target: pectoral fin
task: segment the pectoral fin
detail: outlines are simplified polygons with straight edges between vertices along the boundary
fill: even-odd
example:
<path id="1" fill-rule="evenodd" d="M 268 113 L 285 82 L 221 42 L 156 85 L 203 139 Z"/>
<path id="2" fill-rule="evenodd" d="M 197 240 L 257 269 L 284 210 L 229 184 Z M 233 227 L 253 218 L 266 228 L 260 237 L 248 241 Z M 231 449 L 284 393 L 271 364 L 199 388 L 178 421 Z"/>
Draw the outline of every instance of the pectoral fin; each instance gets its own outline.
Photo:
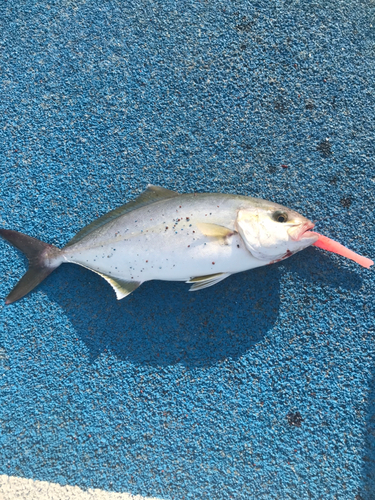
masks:
<path id="1" fill-rule="evenodd" d="M 200 222 L 196 224 L 201 233 L 209 237 L 221 239 L 225 239 L 233 235 L 236 231 L 223 226 L 217 224 L 207 223 Z"/>
<path id="2" fill-rule="evenodd" d="M 189 291 L 195 291 L 203 289 L 214 285 L 223 280 L 229 276 L 230 276 L 230 273 L 216 273 L 218 274 L 208 275 L 204 276 L 194 277 L 187 281 L 186 283 L 192 283 L 194 284 L 190 287 Z"/>

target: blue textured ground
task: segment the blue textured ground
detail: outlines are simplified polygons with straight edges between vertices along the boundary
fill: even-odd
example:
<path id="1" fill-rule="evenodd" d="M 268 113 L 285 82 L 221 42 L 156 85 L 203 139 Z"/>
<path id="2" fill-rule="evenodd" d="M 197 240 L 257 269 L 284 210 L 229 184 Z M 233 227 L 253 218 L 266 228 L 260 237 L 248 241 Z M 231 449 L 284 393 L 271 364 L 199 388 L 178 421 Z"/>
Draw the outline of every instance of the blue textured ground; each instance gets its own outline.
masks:
<path id="1" fill-rule="evenodd" d="M 62 266 L 32 294 L 12 307 L 0 305 L 1 423 L 0 473 L 88 487 L 153 495 L 170 499 L 343 499 L 370 500 L 375 498 L 375 379 L 374 272 L 312 247 L 283 263 L 232 277 L 215 287 L 190 295 L 186 284 L 157 282 L 144 285 L 128 298 L 118 303 L 111 288 L 99 277 L 77 266 Z M 135 197 L 149 182 L 182 191 L 219 191 L 257 196 L 282 203 L 319 222 L 318 230 L 366 256 L 375 257 L 374 205 L 374 2 L 354 0 L 254 1 L 49 1 L 0 1 L 0 204 L 0 227 L 16 229 L 61 247 L 93 218 Z M 26 268 L 20 252 L 0 241 L 0 297 L 5 297 Z"/>

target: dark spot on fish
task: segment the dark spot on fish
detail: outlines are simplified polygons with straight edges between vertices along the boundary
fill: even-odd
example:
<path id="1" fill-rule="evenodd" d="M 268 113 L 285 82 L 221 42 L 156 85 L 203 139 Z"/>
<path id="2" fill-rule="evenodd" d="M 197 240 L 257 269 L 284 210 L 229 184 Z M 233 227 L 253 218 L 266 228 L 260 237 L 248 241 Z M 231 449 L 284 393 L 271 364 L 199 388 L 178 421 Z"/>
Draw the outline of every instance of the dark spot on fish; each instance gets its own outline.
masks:
<path id="1" fill-rule="evenodd" d="M 181 208 L 181 206 L 178 207 Z"/>
<path id="2" fill-rule="evenodd" d="M 146 263 L 148 263 L 148 260 L 146 260 Z"/>
<path id="3" fill-rule="evenodd" d="M 194 229 L 193 232 L 194 233 L 195 233 Z"/>
<path id="4" fill-rule="evenodd" d="M 187 246 L 190 247 L 190 245 Z"/>
<path id="5" fill-rule="evenodd" d="M 323 157 L 328 157 L 333 154 L 331 149 L 331 145 L 328 139 L 323 140 L 325 141 L 320 142 L 317 146 L 317 150 L 321 153 Z"/>
<path id="6" fill-rule="evenodd" d="M 215 262 L 212 262 L 212 265 L 215 265 Z"/>
<path id="7" fill-rule="evenodd" d="M 240 248 L 240 246 L 241 245 L 237 244 L 237 248 Z"/>
<path id="8" fill-rule="evenodd" d="M 352 199 L 349 197 L 345 198 L 343 198 L 340 200 L 340 204 L 345 208 L 349 208 L 350 207 L 352 203 Z"/>
<path id="9" fill-rule="evenodd" d="M 167 231 L 168 227 L 167 225 L 165 229 L 166 229 Z"/>
<path id="10" fill-rule="evenodd" d="M 303 420 L 302 416 L 299 411 L 295 411 L 297 412 L 289 412 L 287 416 L 288 424 L 292 426 L 301 427 Z"/>

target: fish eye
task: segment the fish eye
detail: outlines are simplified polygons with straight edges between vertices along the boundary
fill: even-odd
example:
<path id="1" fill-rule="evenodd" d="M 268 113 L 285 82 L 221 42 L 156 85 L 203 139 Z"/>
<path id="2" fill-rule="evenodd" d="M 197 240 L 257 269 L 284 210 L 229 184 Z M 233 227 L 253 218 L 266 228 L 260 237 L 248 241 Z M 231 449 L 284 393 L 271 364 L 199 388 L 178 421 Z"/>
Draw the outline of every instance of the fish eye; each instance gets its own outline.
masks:
<path id="1" fill-rule="evenodd" d="M 283 223 L 287 222 L 288 218 L 288 216 L 286 213 L 278 211 L 277 211 L 273 213 L 273 218 L 276 222 Z"/>

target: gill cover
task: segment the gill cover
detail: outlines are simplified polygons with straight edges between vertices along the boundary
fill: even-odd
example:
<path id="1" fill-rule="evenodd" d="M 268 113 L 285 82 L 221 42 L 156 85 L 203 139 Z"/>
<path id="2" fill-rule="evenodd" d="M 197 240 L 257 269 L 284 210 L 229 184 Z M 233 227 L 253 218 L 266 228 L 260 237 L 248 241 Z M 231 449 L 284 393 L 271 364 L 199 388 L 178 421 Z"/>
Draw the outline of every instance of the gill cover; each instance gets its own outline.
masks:
<path id="1" fill-rule="evenodd" d="M 268 208 L 263 210 L 258 208 L 250 209 L 243 209 L 239 210 L 236 223 L 237 229 L 241 236 L 247 248 L 254 257 L 260 260 L 273 261 L 285 258 L 313 244 L 318 238 L 315 233 L 308 232 L 304 235 L 307 230 L 315 226 L 313 223 L 304 217 L 297 213 L 279 205 L 274 207 Z M 277 215 L 279 210 L 286 216 L 285 220 L 278 220 Z"/>
<path id="2" fill-rule="evenodd" d="M 237 223 L 237 228 L 247 248 L 254 257 L 260 260 L 268 260 L 271 258 L 277 258 L 282 256 L 284 252 L 280 251 L 280 255 L 275 255 L 275 236 L 267 225 L 267 218 L 258 209 L 254 208 L 253 210 L 245 209 L 239 210 L 236 223 Z"/>

